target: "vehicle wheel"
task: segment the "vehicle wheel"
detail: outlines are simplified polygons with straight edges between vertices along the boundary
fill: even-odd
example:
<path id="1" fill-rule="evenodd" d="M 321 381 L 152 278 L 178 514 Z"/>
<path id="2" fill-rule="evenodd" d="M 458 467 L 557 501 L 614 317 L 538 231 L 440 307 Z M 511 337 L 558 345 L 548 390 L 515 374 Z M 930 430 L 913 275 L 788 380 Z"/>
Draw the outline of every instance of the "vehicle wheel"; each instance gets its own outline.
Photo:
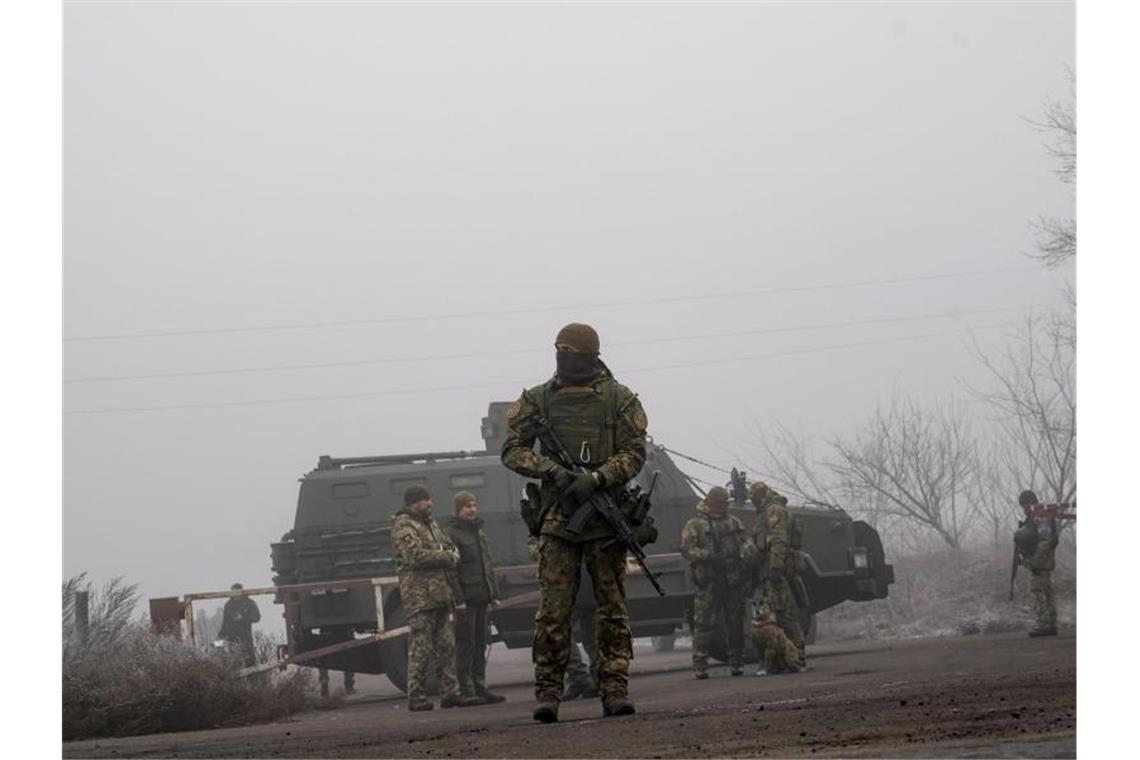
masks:
<path id="1" fill-rule="evenodd" d="M 379 657 L 385 674 L 393 685 L 402 691 L 407 692 L 408 662 L 408 650 L 409 638 L 407 634 L 380 642 Z M 395 629 L 407 625 L 407 617 L 401 602 L 398 592 L 394 592 L 385 603 L 385 624 L 388 629 Z M 428 694 L 439 694 L 439 683 L 433 668 L 429 667 L 426 686 Z"/>
<path id="2" fill-rule="evenodd" d="M 657 636 L 651 636 L 652 645 L 655 652 L 668 652 L 674 650 L 676 637 L 676 632 L 667 635 Z"/>

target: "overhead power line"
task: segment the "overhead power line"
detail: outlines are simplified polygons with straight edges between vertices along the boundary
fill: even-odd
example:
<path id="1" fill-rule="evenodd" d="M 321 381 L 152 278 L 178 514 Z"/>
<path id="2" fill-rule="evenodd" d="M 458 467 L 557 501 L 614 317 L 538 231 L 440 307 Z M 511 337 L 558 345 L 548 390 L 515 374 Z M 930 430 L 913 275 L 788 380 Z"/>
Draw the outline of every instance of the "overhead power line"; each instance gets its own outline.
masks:
<path id="1" fill-rule="evenodd" d="M 388 357 L 348 361 L 275 365 L 256 367 L 108 376 L 83 377 L 64 380 L 64 384 L 93 383 L 198 377 L 351 367 L 383 364 L 406 363 L 544 353 L 550 351 L 550 347 L 402 357 Z M 674 336 L 609 342 L 606 347 L 686 341 L 817 330 L 979 315 L 1049 307 L 1055 303 L 1037 306 L 1015 306 L 973 310 L 962 310 L 861 320 L 849 320 L 798 326 L 761 328 L 749 330 L 681 336 Z"/>
<path id="2" fill-rule="evenodd" d="M 767 288 L 694 295 L 664 297 L 589 304 L 585 303 L 492 310 L 459 313 L 385 317 L 365 319 L 222 328 L 142 332 L 67 337 L 64 342 L 82 342 L 260 332 L 354 326 L 373 324 L 387 324 L 474 318 L 559 311 L 612 308 L 754 296 L 910 283 L 937 280 L 1042 270 L 1037 266 L 979 270 L 874 280 L 854 281 L 816 285 Z"/>
<path id="3" fill-rule="evenodd" d="M 184 404 L 138 407 L 118 407 L 64 411 L 70 416 L 152 412 L 161 411 L 284 404 L 355 399 L 488 388 L 507 388 L 515 381 L 500 381 L 473 384 L 399 389 L 348 394 L 310 396 L 240 401 Z M 657 366 L 626 370 L 620 373 L 624 376 L 676 369 L 740 363 L 761 359 L 769 359 L 875 345 L 879 345 L 932 338 L 1010 326 L 1010 322 L 1003 322 L 944 331 L 882 339 L 854 342 L 806 349 L 785 351 Z"/>

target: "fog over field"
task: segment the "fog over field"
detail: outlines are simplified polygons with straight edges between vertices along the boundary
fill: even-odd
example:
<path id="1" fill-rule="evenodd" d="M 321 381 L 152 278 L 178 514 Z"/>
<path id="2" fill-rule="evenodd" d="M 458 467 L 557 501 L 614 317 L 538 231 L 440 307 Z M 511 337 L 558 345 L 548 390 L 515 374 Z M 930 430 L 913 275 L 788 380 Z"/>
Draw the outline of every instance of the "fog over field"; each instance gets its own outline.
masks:
<path id="1" fill-rule="evenodd" d="M 1036 219 L 1074 217 L 1073 187 L 1060 180 L 1049 134 L 1035 126 L 1050 102 L 1071 103 L 1075 24 L 1073 3 L 498 4 L 72 3 L 65 9 L 64 577 L 86 571 L 97 582 L 124 575 L 150 597 L 270 583 L 269 545 L 291 527 L 299 479 L 324 454 L 342 456 L 482 448 L 479 425 L 490 401 L 509 400 L 553 373 L 553 337 L 569 320 L 591 323 L 616 378 L 640 393 L 653 439 L 720 467 L 757 463 L 757 433 L 778 421 L 816 440 L 856 434 L 877 405 L 905 395 L 926 409 L 954 403 L 983 430 L 988 416 L 967 386 L 990 388 L 994 379 L 971 352 L 1001 353 L 1030 314 L 1071 316 L 1072 262 L 1050 269 L 1036 259 Z M 715 469 L 685 466 L 706 482 L 724 479 Z M 982 527 L 968 542 L 989 542 Z"/>

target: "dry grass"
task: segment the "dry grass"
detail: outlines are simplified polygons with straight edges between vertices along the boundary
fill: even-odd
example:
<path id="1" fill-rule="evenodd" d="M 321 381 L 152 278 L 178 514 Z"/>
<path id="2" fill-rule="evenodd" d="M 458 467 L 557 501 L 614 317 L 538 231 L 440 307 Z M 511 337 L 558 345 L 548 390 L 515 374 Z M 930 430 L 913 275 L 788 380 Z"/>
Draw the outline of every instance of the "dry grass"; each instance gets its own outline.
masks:
<path id="1" fill-rule="evenodd" d="M 152 634 L 146 621 L 132 617 L 138 601 L 137 588 L 118 579 L 91 595 L 89 634 L 84 642 L 76 633 L 70 593 L 83 587 L 82 575 L 64 584 L 63 679 L 63 739 L 70 739 L 193 730 L 261 722 L 282 718 L 303 708 L 310 688 L 308 673 L 302 669 L 284 673 L 274 671 L 250 678 L 235 677 L 241 665 L 239 656 L 226 650 L 200 650 L 171 637 Z M 270 645 L 261 645 L 258 654 L 264 660 L 273 651 Z"/>
<path id="2" fill-rule="evenodd" d="M 965 635 L 1029 630 L 1033 625 L 1029 590 L 1029 572 L 1019 568 L 1014 601 L 1009 602 L 1009 582 L 1012 548 L 947 550 L 918 557 L 892 558 L 896 577 L 887 599 L 861 603 L 848 602 L 818 614 L 819 640 L 829 640 Z M 1076 625 L 1076 589 L 1074 566 L 1071 544 L 1061 543 L 1053 579 L 1060 627 L 1074 629 Z"/>

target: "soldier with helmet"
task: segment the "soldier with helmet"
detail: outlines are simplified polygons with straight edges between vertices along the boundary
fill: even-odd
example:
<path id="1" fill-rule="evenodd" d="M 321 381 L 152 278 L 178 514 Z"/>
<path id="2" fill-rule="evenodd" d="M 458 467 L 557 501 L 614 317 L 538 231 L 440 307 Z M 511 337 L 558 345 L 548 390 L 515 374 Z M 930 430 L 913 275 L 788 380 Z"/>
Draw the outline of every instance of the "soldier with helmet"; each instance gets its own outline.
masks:
<path id="1" fill-rule="evenodd" d="M 799 620 L 798 607 L 807 605 L 806 593 L 798 576 L 800 539 L 798 527 L 787 509 L 787 498 L 758 480 L 749 487 L 749 497 L 758 512 L 753 534 L 758 556 L 755 566 L 755 581 L 759 600 L 774 618 L 777 625 L 794 645 L 799 653 L 800 670 L 806 667 L 806 650 L 805 639 Z"/>
<path id="2" fill-rule="evenodd" d="M 681 554 L 690 564 L 690 574 L 694 587 L 692 627 L 693 640 L 692 655 L 694 674 L 697 679 L 708 679 L 708 660 L 718 617 L 723 623 L 727 633 L 727 651 L 730 674 L 737 677 L 743 674 L 743 631 L 745 608 L 747 601 L 750 569 L 756 558 L 756 548 L 741 522 L 728 512 L 729 494 L 725 488 L 715 485 L 696 507 L 697 514 L 684 525 L 681 536 Z"/>
<path id="3" fill-rule="evenodd" d="M 570 516 L 598 490 L 608 491 L 622 505 L 625 485 L 641 470 L 646 458 L 646 415 L 635 393 L 618 382 L 599 357 L 601 341 L 591 326 L 572 322 L 561 329 L 555 339 L 556 372 L 550 380 L 526 390 L 507 412 L 508 433 L 500 454 L 504 465 L 518 474 L 541 481 L 538 509 L 530 528 L 538 536 L 540 600 L 536 615 L 533 651 L 536 702 L 533 719 L 544 722 L 557 722 L 565 669 L 572 644 L 571 622 L 583 561 L 593 581 L 596 609 L 597 677 L 605 717 L 633 714 L 636 710 L 628 695 L 628 669 L 633 650 L 624 586 L 625 549 L 613 539 L 613 529 L 595 513 L 578 533 L 567 529 Z M 560 465 L 544 447 L 534 448 L 538 435 L 537 419 L 545 419 L 583 472 L 574 472 Z"/>
<path id="4" fill-rule="evenodd" d="M 1020 522 L 1014 538 L 1021 564 L 1031 571 L 1030 590 L 1033 602 L 1035 625 L 1029 632 L 1029 637 L 1057 636 L 1057 614 L 1051 574 L 1055 566 L 1055 551 L 1059 541 L 1059 527 L 1055 512 L 1049 512 L 1047 516 L 1034 516 L 1031 509 L 1040 503 L 1035 493 L 1026 489 L 1019 496 L 1019 504 L 1025 513 L 1025 519 Z"/>

